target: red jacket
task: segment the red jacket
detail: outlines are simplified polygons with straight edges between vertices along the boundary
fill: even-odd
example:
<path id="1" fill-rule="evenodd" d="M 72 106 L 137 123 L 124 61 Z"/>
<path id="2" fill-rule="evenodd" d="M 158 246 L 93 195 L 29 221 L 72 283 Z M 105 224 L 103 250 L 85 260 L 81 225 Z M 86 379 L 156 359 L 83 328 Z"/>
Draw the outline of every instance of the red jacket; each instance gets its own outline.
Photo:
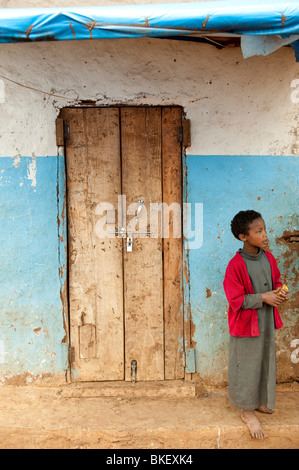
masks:
<path id="1" fill-rule="evenodd" d="M 238 253 L 232 258 L 227 267 L 223 284 L 225 293 L 229 304 L 228 316 L 229 332 L 232 336 L 247 337 L 259 336 L 258 316 L 256 309 L 241 309 L 245 295 L 255 293 L 242 256 Z M 274 256 L 269 252 L 265 251 L 267 257 L 271 266 L 273 286 L 273 290 L 282 285 L 280 278 L 280 272 L 277 266 Z M 274 316 L 275 328 L 280 329 L 283 325 L 282 320 L 276 307 L 274 307 Z"/>

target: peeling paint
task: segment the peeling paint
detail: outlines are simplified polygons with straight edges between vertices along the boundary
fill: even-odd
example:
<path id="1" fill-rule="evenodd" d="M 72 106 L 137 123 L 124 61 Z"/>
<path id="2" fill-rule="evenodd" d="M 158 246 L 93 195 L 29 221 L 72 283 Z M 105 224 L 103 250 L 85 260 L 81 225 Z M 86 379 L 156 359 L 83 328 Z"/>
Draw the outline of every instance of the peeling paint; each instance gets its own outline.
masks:
<path id="1" fill-rule="evenodd" d="M 20 155 L 19 154 L 17 155 L 13 157 L 12 156 L 13 162 L 13 166 L 14 164 L 15 168 L 19 168 L 18 167 L 21 161 Z"/>
<path id="2" fill-rule="evenodd" d="M 27 178 L 32 181 L 31 186 L 37 187 L 36 186 L 36 175 L 37 171 L 36 166 L 36 157 L 33 153 L 32 155 L 32 160 L 29 164 L 27 172 Z"/>
<path id="3" fill-rule="evenodd" d="M 208 288 L 206 288 L 206 298 L 208 298 L 212 296 L 212 293 L 210 289 Z"/>

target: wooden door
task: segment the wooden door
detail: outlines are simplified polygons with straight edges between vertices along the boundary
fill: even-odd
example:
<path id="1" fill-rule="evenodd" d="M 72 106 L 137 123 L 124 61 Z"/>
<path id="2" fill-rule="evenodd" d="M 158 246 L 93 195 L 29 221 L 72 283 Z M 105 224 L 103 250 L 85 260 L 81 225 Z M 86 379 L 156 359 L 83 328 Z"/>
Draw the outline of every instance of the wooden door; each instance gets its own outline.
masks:
<path id="1" fill-rule="evenodd" d="M 71 363 L 73 380 L 86 381 L 115 380 L 131 380 L 132 361 L 137 361 L 137 381 L 183 378 L 183 305 L 181 279 L 182 265 L 182 237 L 172 233 L 173 219 L 170 215 L 170 231 L 166 238 L 162 236 L 161 226 L 166 218 L 159 219 L 159 211 L 154 213 L 160 229 L 157 233 L 152 230 L 152 207 L 158 207 L 163 202 L 167 204 L 166 210 L 173 202 L 181 207 L 181 146 L 177 137 L 182 118 L 180 108 L 136 107 L 120 108 L 65 108 L 62 113 L 65 124 L 69 126 L 69 137 L 66 142 L 68 214 L 69 288 Z M 133 239 L 132 251 L 127 251 L 128 235 Z M 122 224 L 126 230 L 123 238 L 116 233 Z M 98 226 L 106 230 L 105 234 L 99 233 Z M 109 203 L 105 212 L 102 203 Z"/>

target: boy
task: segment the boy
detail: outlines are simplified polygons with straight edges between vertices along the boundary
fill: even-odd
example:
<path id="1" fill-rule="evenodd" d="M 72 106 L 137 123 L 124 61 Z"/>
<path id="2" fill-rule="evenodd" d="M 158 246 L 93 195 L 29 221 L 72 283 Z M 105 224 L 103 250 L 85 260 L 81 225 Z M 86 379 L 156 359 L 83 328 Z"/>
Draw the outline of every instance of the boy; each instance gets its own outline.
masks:
<path id="1" fill-rule="evenodd" d="M 255 410 L 266 413 L 272 413 L 275 406 L 276 380 L 276 358 L 274 329 L 283 326 L 277 307 L 287 299 L 285 290 L 281 289 L 280 273 L 273 255 L 265 249 L 268 243 L 265 223 L 260 213 L 252 210 L 238 212 L 231 222 L 231 228 L 233 235 L 243 243 L 243 248 L 238 251 L 228 264 L 223 285 L 226 296 L 229 303 L 228 318 L 230 338 L 228 379 L 229 383 L 229 399 L 234 406 L 242 409 L 241 418 L 247 425 L 253 437 L 260 439 L 267 437 L 256 415 Z"/>

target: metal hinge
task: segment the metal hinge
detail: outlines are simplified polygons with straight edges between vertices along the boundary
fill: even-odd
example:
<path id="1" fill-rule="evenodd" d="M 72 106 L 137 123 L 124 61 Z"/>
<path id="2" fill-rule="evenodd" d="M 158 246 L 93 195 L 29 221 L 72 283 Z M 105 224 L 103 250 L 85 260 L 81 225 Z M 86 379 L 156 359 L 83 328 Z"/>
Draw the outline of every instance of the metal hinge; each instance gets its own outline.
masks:
<path id="1" fill-rule="evenodd" d="M 182 143 L 183 147 L 187 147 L 191 146 L 191 123 L 189 119 L 184 119 L 182 123 L 182 126 L 179 127 L 177 131 L 178 142 Z"/>

